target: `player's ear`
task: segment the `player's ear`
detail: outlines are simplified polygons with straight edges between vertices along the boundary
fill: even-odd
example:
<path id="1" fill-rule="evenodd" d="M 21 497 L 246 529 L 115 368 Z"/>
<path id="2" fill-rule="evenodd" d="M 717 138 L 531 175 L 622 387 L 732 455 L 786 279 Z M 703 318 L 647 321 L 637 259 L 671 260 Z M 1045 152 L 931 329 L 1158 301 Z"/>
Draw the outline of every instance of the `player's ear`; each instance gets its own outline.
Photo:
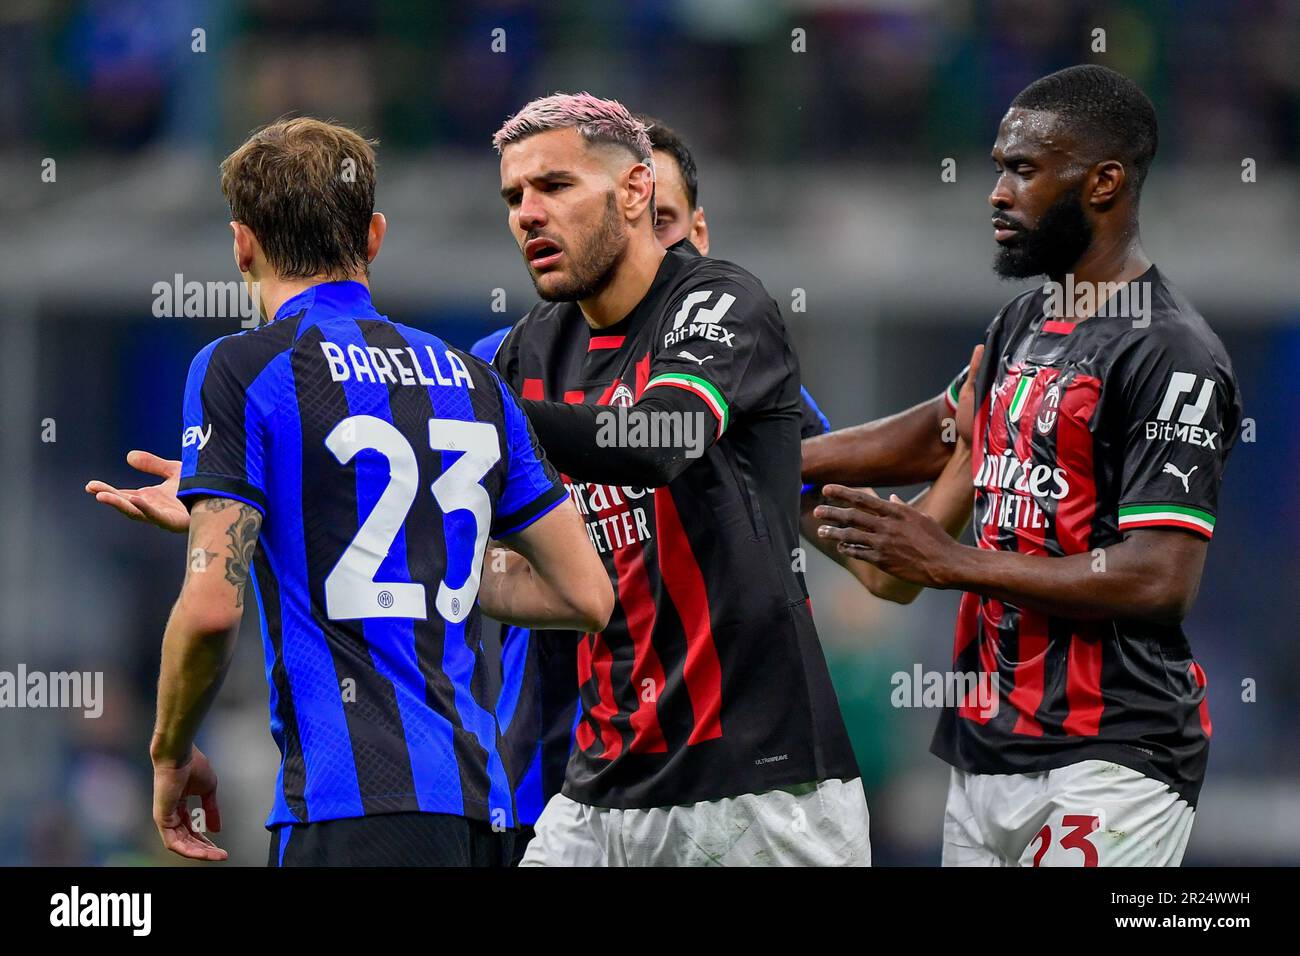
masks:
<path id="1" fill-rule="evenodd" d="M 689 237 L 691 242 L 702 255 L 707 256 L 709 252 L 709 234 L 703 208 L 697 207 L 692 216 L 692 225 Z"/>
<path id="2" fill-rule="evenodd" d="M 369 262 L 373 262 L 379 252 L 386 234 L 387 225 L 385 216 L 381 213 L 372 213 L 372 215 L 368 230 L 367 257 Z"/>
<path id="3" fill-rule="evenodd" d="M 257 241 L 251 230 L 244 224 L 237 221 L 230 221 L 233 237 L 233 253 L 237 267 L 241 274 L 251 274 L 257 256 L 258 248 Z"/>
<path id="4" fill-rule="evenodd" d="M 625 214 L 629 220 L 635 220 L 647 213 L 654 191 L 654 173 L 647 163 L 637 163 L 629 169 L 626 178 L 626 193 Z"/>
<path id="5" fill-rule="evenodd" d="M 1108 207 L 1122 192 L 1126 179 L 1126 171 L 1122 163 L 1114 160 L 1108 160 L 1098 164 L 1090 175 L 1090 188 L 1088 198 L 1090 205 L 1097 207 Z"/>

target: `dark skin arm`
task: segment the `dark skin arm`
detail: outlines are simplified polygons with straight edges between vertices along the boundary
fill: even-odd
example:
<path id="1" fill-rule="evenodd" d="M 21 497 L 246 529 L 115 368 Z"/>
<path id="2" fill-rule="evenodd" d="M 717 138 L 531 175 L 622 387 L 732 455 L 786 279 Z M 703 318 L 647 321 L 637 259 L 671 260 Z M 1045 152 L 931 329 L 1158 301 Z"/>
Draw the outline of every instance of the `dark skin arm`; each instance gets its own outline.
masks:
<path id="1" fill-rule="evenodd" d="M 973 504 L 970 442 L 974 411 L 974 383 L 983 357 L 984 345 L 978 345 L 973 349 L 966 377 L 959 392 L 955 420 L 949 419 L 955 427 L 958 438 L 953 451 L 933 485 L 915 497 L 910 504 L 936 520 L 954 539 L 959 537 L 969 519 Z M 873 564 L 852 556 L 835 539 L 822 536 L 818 530 L 822 522 L 815 513 L 819 504 L 843 505 L 848 503 L 808 494 L 803 496 L 800 522 L 802 533 L 822 551 L 851 573 L 876 597 L 902 604 L 911 603 L 924 587 L 892 576 Z M 944 411 L 948 411 L 947 402 L 940 396 Z M 874 491 L 868 487 L 865 492 L 874 495 Z M 952 431 L 945 423 L 944 432 Z"/>
<path id="2" fill-rule="evenodd" d="M 836 482 L 853 485 L 899 486 L 931 481 L 941 473 L 953 450 L 953 429 L 944 426 L 954 418 L 942 394 L 900 413 L 859 425 L 841 429 L 802 441 L 802 481 L 816 485 Z"/>
<path id="3" fill-rule="evenodd" d="M 904 503 L 886 501 L 852 488 L 833 486 L 826 489 L 827 495 L 848 503 L 848 507 L 820 506 L 815 513 L 826 522 L 818 533 L 837 542 L 845 553 L 869 562 L 897 578 L 933 588 L 969 591 L 1051 615 L 1079 620 L 1131 619 L 1163 624 L 1179 624 L 1191 608 L 1199 587 L 1208 541 L 1179 530 L 1145 529 L 1129 533 L 1120 543 L 1099 551 L 1061 557 L 1028 555 L 969 547 L 953 541 L 936 521 Z"/>
<path id="4" fill-rule="evenodd" d="M 815 515 L 817 506 L 829 500 L 812 493 L 802 496 L 800 523 L 802 534 L 823 553 L 846 569 L 871 593 L 879 598 L 901 604 L 910 604 L 924 588 L 920 585 L 900 579 L 884 572 L 881 568 L 853 556 L 839 547 L 836 540 L 819 535 L 818 530 L 823 521 Z M 933 485 L 917 495 L 908 503 L 923 513 L 934 517 L 951 537 L 959 537 L 969 519 L 973 500 L 970 477 L 970 450 L 964 441 L 960 441 L 940 476 Z M 866 488 L 865 493 L 874 494 L 872 489 Z M 830 499 L 832 505 L 840 503 Z"/>

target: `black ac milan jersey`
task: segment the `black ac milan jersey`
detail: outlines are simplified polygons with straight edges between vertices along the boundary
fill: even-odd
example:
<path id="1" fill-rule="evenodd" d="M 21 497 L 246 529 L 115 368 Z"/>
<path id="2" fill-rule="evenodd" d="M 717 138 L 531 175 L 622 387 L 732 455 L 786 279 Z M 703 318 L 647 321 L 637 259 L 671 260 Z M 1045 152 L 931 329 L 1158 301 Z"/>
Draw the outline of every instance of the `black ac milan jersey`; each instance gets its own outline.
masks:
<path id="1" fill-rule="evenodd" d="M 578 639 L 577 674 L 582 711 L 562 792 L 581 803 L 618 808 L 648 808 L 710 800 L 831 778 L 856 779 L 858 771 L 814 625 L 797 551 L 801 412 L 798 366 L 777 306 L 754 277 L 731 263 L 705 258 L 684 242 L 668 251 L 647 294 L 628 316 L 613 326 L 593 331 L 574 302 L 540 303 L 508 334 L 495 365 L 526 400 L 543 399 L 602 406 L 630 406 L 658 389 L 682 390 L 700 399 L 690 403 L 707 422 L 707 441 L 702 453 L 664 486 L 610 485 L 567 473 L 563 478 L 615 586 L 617 604 L 606 630 Z"/>
<path id="2" fill-rule="evenodd" d="M 1213 535 L 1221 475 L 1242 416 L 1238 388 L 1228 357 L 1218 337 L 1184 297 L 1153 267 L 1110 300 L 1108 310 L 1076 324 L 1047 316 L 1048 289 L 1032 290 L 1009 303 L 990 326 L 976 384 L 977 409 L 973 432 L 974 524 L 978 547 L 1051 557 L 1092 552 L 1104 574 L 1104 550 L 1138 528 L 1176 529 L 1208 539 Z M 961 601 L 955 638 L 954 671 L 997 676 L 997 707 L 975 705 L 973 697 L 944 711 L 933 741 L 933 752 L 958 768 L 977 773 L 1029 773 L 1056 768 L 1087 759 L 1107 759 L 1164 782 L 1194 806 L 1203 777 L 1211 728 L 1205 697 L 1206 675 L 1194 659 L 1181 626 L 1128 620 L 1078 621 L 1052 616 L 967 592 Z"/>

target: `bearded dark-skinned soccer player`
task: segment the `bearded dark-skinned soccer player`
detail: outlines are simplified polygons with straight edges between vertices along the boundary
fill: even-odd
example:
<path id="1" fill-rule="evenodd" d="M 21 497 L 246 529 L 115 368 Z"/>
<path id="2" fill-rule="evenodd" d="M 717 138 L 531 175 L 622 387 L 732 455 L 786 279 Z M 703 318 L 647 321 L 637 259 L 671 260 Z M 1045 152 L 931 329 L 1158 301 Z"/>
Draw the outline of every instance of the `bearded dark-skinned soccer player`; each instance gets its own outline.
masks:
<path id="1" fill-rule="evenodd" d="M 845 553 L 917 585 L 964 590 L 956 628 L 953 670 L 995 680 L 998 706 L 991 715 L 965 698 L 945 708 L 931 749 L 953 766 L 944 827 L 945 865 L 1018 866 L 1179 865 L 1187 844 L 1206 764 L 1211 725 L 1205 699 L 1206 674 L 1192 656 L 1182 625 L 1196 595 L 1215 522 L 1221 475 L 1241 419 L 1240 397 L 1230 361 L 1216 334 L 1145 253 L 1139 235 L 1139 196 L 1158 143 L 1155 110 L 1133 82 L 1101 66 L 1078 66 L 1039 79 L 1019 94 L 1002 120 L 991 154 L 998 173 L 991 200 L 997 272 L 1008 279 L 1046 275 L 1049 282 L 1010 301 L 989 326 L 975 378 L 972 472 L 977 547 L 958 545 L 934 520 L 907 506 L 833 483 L 824 492 L 837 501 L 818 509 L 824 535 Z M 816 466 L 852 482 L 874 466 L 857 435 L 819 437 Z"/>

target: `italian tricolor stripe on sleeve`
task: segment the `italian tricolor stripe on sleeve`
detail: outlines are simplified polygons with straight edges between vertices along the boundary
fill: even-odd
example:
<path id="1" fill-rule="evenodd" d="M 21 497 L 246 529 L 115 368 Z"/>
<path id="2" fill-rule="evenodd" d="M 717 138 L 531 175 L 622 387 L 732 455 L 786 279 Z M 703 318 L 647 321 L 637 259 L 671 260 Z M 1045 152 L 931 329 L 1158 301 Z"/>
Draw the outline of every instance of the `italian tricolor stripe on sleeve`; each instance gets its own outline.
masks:
<path id="1" fill-rule="evenodd" d="M 1199 533 L 1210 539 L 1214 535 L 1215 517 L 1207 511 L 1174 504 L 1159 503 L 1125 506 L 1119 508 L 1119 527 L 1122 531 L 1148 527 L 1179 527 Z"/>
<path id="2" fill-rule="evenodd" d="M 964 376 L 968 373 L 968 369 L 957 375 L 950 383 L 944 394 L 944 398 L 949 408 L 949 412 L 954 412 L 958 409 L 960 389 L 964 380 Z"/>
<path id="3" fill-rule="evenodd" d="M 720 438 L 727 428 L 729 417 L 728 406 L 720 391 L 711 383 L 704 379 L 693 375 L 682 373 L 663 373 L 652 378 L 646 385 L 646 390 L 659 386 L 670 386 L 684 389 L 695 394 L 705 402 L 718 420 L 718 437 Z"/>

